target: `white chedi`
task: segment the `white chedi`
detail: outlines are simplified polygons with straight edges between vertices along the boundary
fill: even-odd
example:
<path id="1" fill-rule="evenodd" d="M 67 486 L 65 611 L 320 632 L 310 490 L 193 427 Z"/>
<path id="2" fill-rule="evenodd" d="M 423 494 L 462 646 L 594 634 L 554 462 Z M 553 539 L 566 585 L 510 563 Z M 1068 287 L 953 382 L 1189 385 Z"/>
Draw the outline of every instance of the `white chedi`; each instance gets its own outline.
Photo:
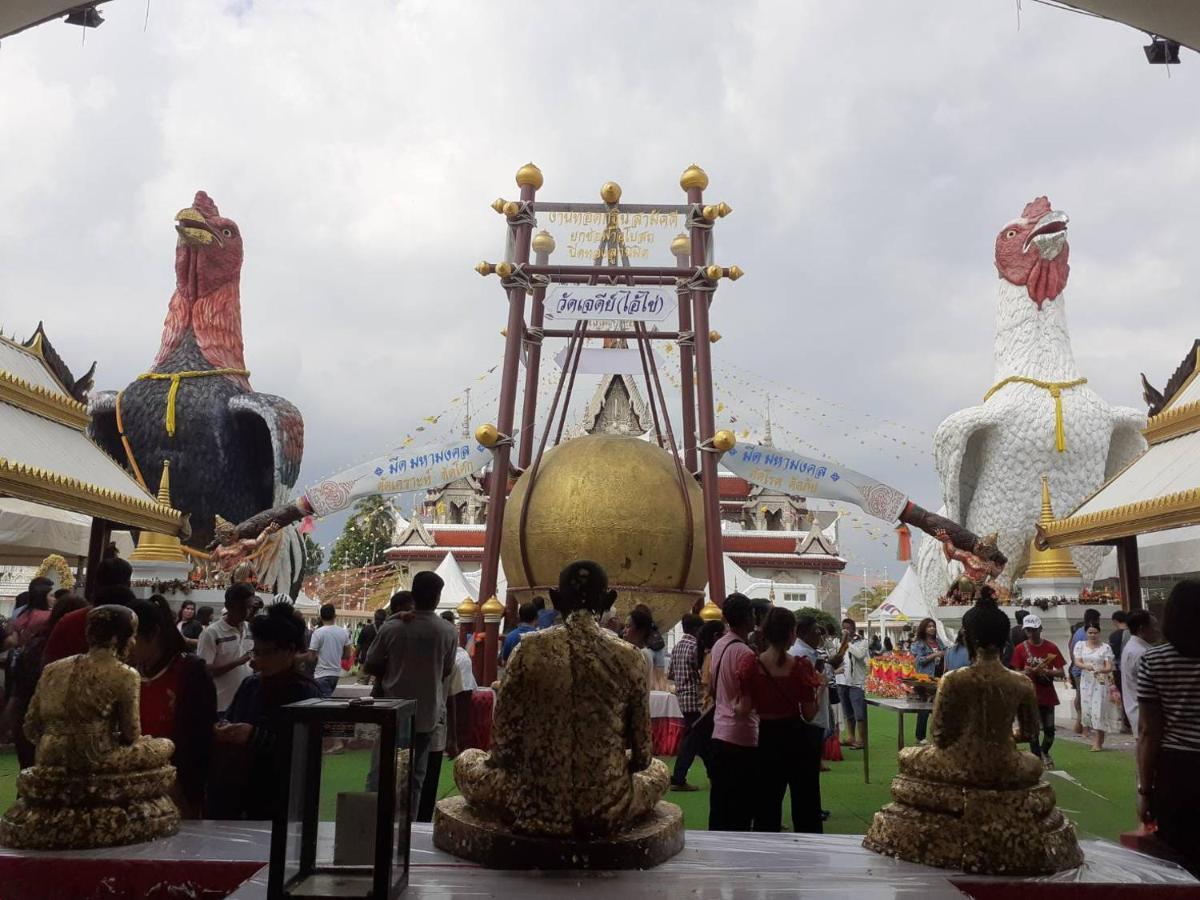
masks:
<path id="1" fill-rule="evenodd" d="M 1000 277 L 996 324 L 993 385 L 980 405 L 960 410 L 943 421 L 935 433 L 935 462 L 943 497 L 943 513 L 981 536 L 997 532 L 999 548 L 1009 560 L 1001 580 L 1008 584 L 1025 570 L 1041 506 L 1041 477 L 1048 477 L 1055 517 L 1065 516 L 1144 449 L 1145 415 L 1134 409 L 1111 406 L 1087 385 L 1076 365 L 1067 326 L 1064 292 L 1068 274 L 1067 215 L 1055 211 L 1043 196 L 1027 205 L 1021 217 L 1003 226 L 996 240 L 996 264 Z M 927 537 L 919 548 L 917 566 L 926 600 L 935 605 L 962 567 L 947 563 L 941 545 Z M 1086 586 L 1090 586 L 1104 551 L 1100 548 L 1084 547 L 1070 551 Z"/>

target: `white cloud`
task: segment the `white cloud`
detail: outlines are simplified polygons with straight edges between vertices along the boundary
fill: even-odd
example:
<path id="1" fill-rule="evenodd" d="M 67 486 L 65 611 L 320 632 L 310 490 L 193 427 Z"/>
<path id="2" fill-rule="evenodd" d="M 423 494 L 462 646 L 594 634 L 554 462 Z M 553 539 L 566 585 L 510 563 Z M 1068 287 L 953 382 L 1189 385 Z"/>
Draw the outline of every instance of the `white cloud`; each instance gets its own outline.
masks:
<path id="1" fill-rule="evenodd" d="M 1199 59 L 1190 53 L 1170 78 L 1143 62 L 1138 33 L 1113 24 L 1027 4 L 1018 30 L 1012 3 L 688 3 L 628 4 L 365 2 L 158 3 L 144 32 L 141 3 L 106 4 L 106 23 L 81 46 L 77 31 L 52 23 L 4 41 L 0 60 L 0 326 L 26 333 L 43 317 L 57 346 L 79 367 L 100 358 L 99 386 L 117 388 L 146 367 L 155 350 L 173 280 L 171 216 L 204 188 L 245 232 L 244 331 L 256 388 L 289 396 L 305 412 L 308 428 L 305 480 L 394 443 L 500 359 L 504 303 L 494 279 L 480 279 L 470 267 L 501 252 L 503 226 L 486 204 L 515 194 L 511 173 L 529 158 L 542 166 L 550 199 L 591 199 L 605 179 L 620 180 L 628 201 L 678 200 L 677 173 L 694 160 L 709 170 L 712 196 L 736 208 L 718 227 L 718 259 L 745 268 L 749 277 L 719 293 L 713 323 L 725 336 L 715 356 L 831 399 L 842 407 L 775 406 L 781 428 L 932 501 L 937 496 L 927 448 L 857 412 L 888 416 L 928 434 L 945 415 L 978 399 L 988 386 L 995 280 L 991 260 L 994 231 L 1038 193 L 1072 214 L 1071 320 L 1077 356 L 1092 382 L 1114 401 L 1137 404 L 1139 369 L 1166 378 L 1198 327 L 1188 286 L 1200 279 L 1194 245 L 1200 214 L 1184 200 L 1200 187 L 1200 128 L 1192 116 Z M 882 567 L 890 550 L 850 536 L 856 566 Z M 747 396 L 741 424 L 757 427 L 763 403 Z"/>

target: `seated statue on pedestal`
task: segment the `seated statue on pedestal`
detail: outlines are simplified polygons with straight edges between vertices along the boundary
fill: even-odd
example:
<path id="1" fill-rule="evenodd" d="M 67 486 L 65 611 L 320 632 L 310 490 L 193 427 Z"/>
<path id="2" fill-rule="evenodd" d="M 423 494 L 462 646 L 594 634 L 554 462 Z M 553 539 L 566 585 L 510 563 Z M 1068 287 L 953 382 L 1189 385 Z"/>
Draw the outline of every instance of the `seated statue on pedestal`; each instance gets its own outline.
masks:
<path id="1" fill-rule="evenodd" d="M 970 666 L 950 672 L 941 680 L 932 715 L 931 744 L 900 750 L 898 775 L 891 784 L 893 801 L 876 814 L 863 844 L 869 849 L 913 862 L 974 873 L 1034 875 L 1047 874 L 1079 866 L 1083 860 L 1073 825 L 1057 810 L 1053 787 L 1041 780 L 1042 764 L 1035 755 L 1018 750 L 1013 736 L 1013 720 L 1018 720 L 1024 742 L 1037 729 L 1038 712 L 1032 683 L 1023 675 L 1006 670 L 999 658 L 1008 636 L 1009 620 L 991 599 L 981 599 L 961 620 L 973 659 Z"/>
<path id="2" fill-rule="evenodd" d="M 441 801 L 434 825 L 435 843 L 442 849 L 493 867 L 583 868 L 645 867 L 663 861 L 683 848 L 682 816 L 677 806 L 659 802 L 670 785 L 667 766 L 653 757 L 645 660 L 635 648 L 598 626 L 597 620 L 615 601 L 604 570 L 595 563 L 579 560 L 562 571 L 558 589 L 549 592 L 565 624 L 525 635 L 511 657 L 495 706 L 491 753 L 468 749 L 456 759 L 455 778 L 463 797 Z"/>
<path id="3" fill-rule="evenodd" d="M 45 666 L 24 721 L 25 734 L 36 746 L 35 765 L 21 772 L 17 781 L 18 798 L 0 822 L 0 844 L 25 849 L 71 849 L 120 845 L 142 841 L 176 832 L 180 814 L 168 796 L 176 775 L 170 761 L 174 747 L 169 739 L 141 737 L 139 719 L 140 675 L 123 661 L 135 639 L 137 620 L 130 608 L 109 605 L 92 608 L 86 619 L 87 652 Z"/>

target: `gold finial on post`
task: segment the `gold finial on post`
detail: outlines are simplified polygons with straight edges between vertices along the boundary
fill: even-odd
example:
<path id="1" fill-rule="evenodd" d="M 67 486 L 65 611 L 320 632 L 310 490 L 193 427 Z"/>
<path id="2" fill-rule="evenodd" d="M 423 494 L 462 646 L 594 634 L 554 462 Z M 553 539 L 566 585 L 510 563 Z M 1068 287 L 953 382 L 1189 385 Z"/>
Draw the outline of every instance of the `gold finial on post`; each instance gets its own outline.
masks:
<path id="1" fill-rule="evenodd" d="M 521 187 L 530 186 L 537 190 L 543 186 L 544 180 L 541 170 L 533 163 L 529 162 L 520 168 L 517 172 L 515 178 L 517 185 Z"/>
<path id="2" fill-rule="evenodd" d="M 504 208 L 507 202 L 504 198 L 498 198 L 489 205 L 498 214 L 504 214 Z"/>
<path id="3" fill-rule="evenodd" d="M 619 202 L 622 194 L 622 188 L 615 182 L 610 181 L 603 184 L 600 190 L 600 195 L 603 201 L 609 205 L 613 205 Z"/>
<path id="4" fill-rule="evenodd" d="M 739 266 L 734 265 L 728 268 L 727 276 L 730 281 L 735 281 L 741 278 L 746 273 Z"/>
<path id="5" fill-rule="evenodd" d="M 506 278 L 510 277 L 513 271 L 513 265 L 506 261 L 498 263 L 494 266 L 495 273 L 502 278 Z"/>
<path id="6" fill-rule="evenodd" d="M 541 230 L 533 237 L 531 246 L 535 253 L 542 253 L 549 255 L 553 253 L 556 247 L 555 241 L 552 235 L 544 229 Z"/>
<path id="7" fill-rule="evenodd" d="M 718 342 L 723 338 L 720 332 L 716 330 L 710 330 L 709 335 L 709 339 L 710 343 L 714 344 Z"/>
<path id="8" fill-rule="evenodd" d="M 682 174 L 680 178 L 680 186 L 685 190 L 696 188 L 700 190 L 704 190 L 708 187 L 709 181 L 708 177 L 704 170 L 697 165 L 693 163 Z"/>
<path id="9" fill-rule="evenodd" d="M 482 261 L 473 268 L 477 273 L 485 277 L 494 273 L 495 268 L 492 264 L 485 261 Z"/>
<path id="10" fill-rule="evenodd" d="M 671 242 L 670 249 L 673 255 L 677 256 L 689 256 L 691 251 L 691 240 L 688 234 L 680 232 Z"/>

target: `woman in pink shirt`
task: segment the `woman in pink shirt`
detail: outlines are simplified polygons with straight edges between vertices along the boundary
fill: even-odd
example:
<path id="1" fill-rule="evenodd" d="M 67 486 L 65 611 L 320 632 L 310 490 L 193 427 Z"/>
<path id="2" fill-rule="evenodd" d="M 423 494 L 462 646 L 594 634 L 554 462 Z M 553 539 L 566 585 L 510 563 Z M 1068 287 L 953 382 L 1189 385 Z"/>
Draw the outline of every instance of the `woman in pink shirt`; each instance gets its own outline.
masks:
<path id="1" fill-rule="evenodd" d="M 758 743 L 758 716 L 753 710 L 737 709 L 741 692 L 737 672 L 742 659 L 755 659 L 754 652 L 745 641 L 754 625 L 751 601 L 743 595 L 735 593 L 726 598 L 722 609 L 729 631 L 714 644 L 711 656 L 711 667 L 715 704 L 711 754 L 712 758 L 709 827 L 709 831 L 749 831 L 752 825 L 756 783 L 754 767 Z"/>

